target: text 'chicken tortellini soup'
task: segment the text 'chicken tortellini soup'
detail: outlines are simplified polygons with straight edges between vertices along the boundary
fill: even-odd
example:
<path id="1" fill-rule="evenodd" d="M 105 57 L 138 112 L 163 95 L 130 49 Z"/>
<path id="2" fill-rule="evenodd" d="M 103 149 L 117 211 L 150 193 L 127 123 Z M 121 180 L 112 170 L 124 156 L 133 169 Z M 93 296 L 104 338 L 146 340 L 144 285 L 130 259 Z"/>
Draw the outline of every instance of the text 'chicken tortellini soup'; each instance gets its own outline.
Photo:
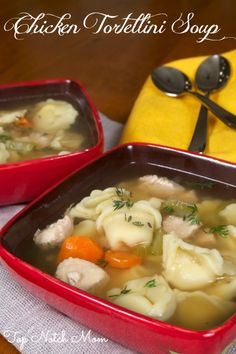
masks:
<path id="1" fill-rule="evenodd" d="M 69 208 L 61 218 L 45 228 L 37 230 L 30 244 L 30 253 L 28 247 L 21 251 L 23 259 L 46 272 L 71 285 L 138 313 L 188 329 L 201 330 L 212 328 L 222 323 L 236 312 L 236 200 L 223 200 L 217 197 L 211 197 L 207 191 L 213 187 L 213 183 L 188 183 L 184 181 L 177 182 L 157 175 L 146 175 L 100 190 L 93 190 L 90 194 Z"/>
<path id="2" fill-rule="evenodd" d="M 85 149 L 93 145 L 88 128 L 80 117 L 78 110 L 74 108 L 72 104 L 63 100 L 57 100 L 49 98 L 49 99 L 25 106 L 18 107 L 14 109 L 6 109 L 0 111 L 0 164 L 34 159 L 36 158 L 67 154 Z"/>

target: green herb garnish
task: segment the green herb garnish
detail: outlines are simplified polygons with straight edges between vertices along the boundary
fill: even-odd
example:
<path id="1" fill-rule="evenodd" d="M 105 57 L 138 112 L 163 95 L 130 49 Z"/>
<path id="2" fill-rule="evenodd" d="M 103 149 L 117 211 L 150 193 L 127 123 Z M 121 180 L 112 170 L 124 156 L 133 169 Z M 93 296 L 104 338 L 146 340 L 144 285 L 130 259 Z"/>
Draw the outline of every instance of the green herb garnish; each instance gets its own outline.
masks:
<path id="1" fill-rule="evenodd" d="M 132 200 L 128 199 L 127 200 L 125 204 L 127 208 L 131 208 L 134 204 L 134 202 Z"/>
<path id="2" fill-rule="evenodd" d="M 191 213 L 183 218 L 185 219 L 183 220 L 187 220 L 191 225 L 200 225 L 201 223 L 199 218 L 197 214 L 198 210 L 197 205 L 195 204 L 191 204 L 193 205 L 187 205 L 187 208 L 190 209 Z"/>
<path id="3" fill-rule="evenodd" d="M 226 225 L 218 225 L 218 226 L 210 228 L 209 232 L 212 233 L 214 233 L 224 238 L 226 238 L 228 236 L 229 232 L 229 230 L 228 230 Z"/>
<path id="4" fill-rule="evenodd" d="M 97 261 L 97 265 L 100 266 L 104 268 L 108 263 L 105 259 L 100 259 Z"/>
<path id="5" fill-rule="evenodd" d="M 132 216 L 130 215 L 127 220 L 129 222 L 131 222 L 132 218 Z"/>
<path id="6" fill-rule="evenodd" d="M 126 294 L 130 292 L 131 290 L 132 289 L 127 289 L 127 286 L 126 286 L 121 290 L 120 295 L 122 294 Z"/>
<path id="7" fill-rule="evenodd" d="M 164 207 L 163 210 L 165 213 L 169 214 L 173 214 L 174 212 L 174 208 L 172 206 L 168 205 Z"/>
<path id="8" fill-rule="evenodd" d="M 124 194 L 124 192 L 123 188 L 119 187 L 116 187 L 116 193 L 119 198 L 123 198 Z"/>
<path id="9" fill-rule="evenodd" d="M 151 279 L 153 280 L 149 280 L 144 286 L 145 287 L 152 288 L 157 286 L 156 283 L 156 279 Z"/>
<path id="10" fill-rule="evenodd" d="M 127 289 L 127 286 L 126 286 L 121 290 L 120 294 L 111 295 L 107 296 L 111 298 L 117 297 L 123 294 L 124 296 L 124 294 L 128 294 L 131 290 L 132 289 Z"/>
<path id="11" fill-rule="evenodd" d="M 125 206 L 125 202 L 122 200 L 114 200 L 113 203 L 114 211 L 118 210 L 124 207 Z"/>
<path id="12" fill-rule="evenodd" d="M 0 142 L 4 142 L 11 139 L 11 137 L 6 134 L 0 134 Z"/>
<path id="13" fill-rule="evenodd" d="M 151 228 L 152 228 L 152 226 L 150 222 L 147 222 L 148 227 Z"/>
<path id="14" fill-rule="evenodd" d="M 129 196 L 130 196 L 129 198 L 125 195 L 124 190 L 124 189 L 120 187 L 116 187 L 116 194 L 119 199 L 113 201 L 113 203 L 114 211 L 115 211 L 122 208 L 126 206 L 129 210 L 134 204 L 134 202 L 130 199 L 132 198 L 132 194 L 130 191 Z"/>
<path id="15" fill-rule="evenodd" d="M 186 217 L 186 220 L 192 225 L 200 225 L 201 223 L 200 219 L 199 219 L 198 215 L 194 214 L 190 214 L 190 215 Z"/>
<path id="16" fill-rule="evenodd" d="M 136 221 L 132 222 L 132 224 L 138 227 L 142 227 L 145 225 L 141 222 L 139 221 Z"/>

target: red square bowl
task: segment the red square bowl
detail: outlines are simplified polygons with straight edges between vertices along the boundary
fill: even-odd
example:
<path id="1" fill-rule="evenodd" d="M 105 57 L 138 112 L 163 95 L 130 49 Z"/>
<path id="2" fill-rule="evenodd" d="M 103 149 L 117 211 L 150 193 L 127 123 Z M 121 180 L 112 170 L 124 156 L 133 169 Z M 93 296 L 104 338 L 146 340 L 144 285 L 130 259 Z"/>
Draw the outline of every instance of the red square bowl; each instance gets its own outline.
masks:
<path id="1" fill-rule="evenodd" d="M 100 120 L 97 111 L 87 93 L 78 81 L 59 79 L 55 80 L 50 80 L 3 85 L 0 86 L 0 110 L 8 109 L 14 106 L 35 103 L 50 98 L 64 100 L 71 103 L 79 113 L 79 120 L 82 120 L 92 143 L 84 150 L 64 155 L 58 156 L 58 155 L 13 163 L 0 164 L 0 205 L 11 204 L 30 201 L 58 181 L 96 157 L 102 153 L 103 149 L 103 132 Z"/>
<path id="2" fill-rule="evenodd" d="M 5 227 L 1 234 L 0 251 L 1 261 L 17 280 L 31 292 L 45 301 L 53 307 L 74 319 L 112 339 L 139 352 L 147 354 L 173 353 L 190 354 L 220 353 L 236 338 L 236 314 L 220 326 L 210 330 L 198 331 L 185 329 L 144 316 L 115 305 L 71 286 L 41 271 L 21 258 L 21 250 L 26 244 L 30 245 L 33 236 L 36 231 L 57 220 L 71 204 L 77 202 L 96 188 L 105 188 L 129 177 L 140 176 L 146 174 L 158 174 L 172 177 L 181 176 L 189 180 L 200 181 L 204 178 L 215 183 L 216 193 L 227 198 L 236 197 L 236 166 L 222 161 L 174 149 L 151 145 L 138 144 L 124 145 L 114 149 L 81 169 L 47 192 L 32 203 L 13 219 Z"/>

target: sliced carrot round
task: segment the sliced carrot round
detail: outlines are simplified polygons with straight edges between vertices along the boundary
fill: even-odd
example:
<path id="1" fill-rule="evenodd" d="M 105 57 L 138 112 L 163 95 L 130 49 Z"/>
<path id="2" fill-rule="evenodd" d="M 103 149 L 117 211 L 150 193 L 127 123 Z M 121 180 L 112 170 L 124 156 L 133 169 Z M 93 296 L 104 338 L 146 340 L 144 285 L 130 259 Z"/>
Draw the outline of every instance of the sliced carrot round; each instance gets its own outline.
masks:
<path id="1" fill-rule="evenodd" d="M 105 259 L 111 267 L 122 269 L 130 268 L 141 263 L 141 257 L 138 256 L 134 254 L 126 252 L 114 251 L 112 251 L 110 250 L 105 253 Z"/>
<path id="2" fill-rule="evenodd" d="M 88 237 L 84 236 L 71 236 L 64 240 L 64 241 L 61 247 L 58 258 L 60 262 L 67 258 L 71 257 L 76 258 L 80 258 L 95 263 L 99 260 L 103 258 L 104 253 L 102 248 L 95 241 Z"/>

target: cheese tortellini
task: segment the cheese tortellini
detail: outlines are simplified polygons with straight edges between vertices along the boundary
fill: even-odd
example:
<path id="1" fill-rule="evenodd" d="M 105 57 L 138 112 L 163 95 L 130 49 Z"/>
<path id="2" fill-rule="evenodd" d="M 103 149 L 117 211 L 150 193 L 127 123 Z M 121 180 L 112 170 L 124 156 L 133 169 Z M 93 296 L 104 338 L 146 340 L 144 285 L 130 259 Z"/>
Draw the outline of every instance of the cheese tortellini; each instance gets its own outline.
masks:
<path id="1" fill-rule="evenodd" d="M 117 288 L 112 289 L 107 292 L 107 296 L 109 300 L 116 304 L 137 312 L 163 321 L 169 319 L 173 314 L 176 308 L 176 301 L 174 293 L 171 289 L 168 284 L 162 276 L 155 275 L 151 277 L 145 277 L 129 281 L 125 283 L 123 289 Z"/>
<path id="2" fill-rule="evenodd" d="M 29 115 L 33 117 L 32 119 L 35 129 L 42 132 L 47 133 L 52 133 L 56 131 L 61 130 L 67 129 L 75 122 L 78 112 L 70 103 L 64 101 L 49 99 L 48 100 L 38 103 Z"/>
<path id="3" fill-rule="evenodd" d="M 160 227 L 162 218 L 160 212 L 156 209 L 152 207 L 148 201 L 143 200 L 134 203 L 131 209 L 125 207 L 114 211 L 114 207 L 110 205 L 104 207 L 100 215 L 97 219 L 96 224 L 98 232 L 102 233 L 104 232 L 108 241 L 110 248 L 114 250 L 121 249 L 123 244 L 132 247 L 138 244 L 148 245 L 152 242 L 154 230 Z"/>
<path id="4" fill-rule="evenodd" d="M 227 205 L 224 209 L 219 212 L 219 215 L 225 219 L 228 224 L 232 224 L 232 225 L 236 226 L 236 203 L 232 203 L 232 204 Z"/>
<path id="5" fill-rule="evenodd" d="M 90 196 L 83 198 L 80 202 L 70 209 L 69 214 L 72 218 L 76 217 L 78 218 L 96 220 L 100 212 L 100 208 L 98 211 L 97 206 L 98 208 L 99 204 L 101 209 L 101 204 L 109 202 L 116 196 L 116 189 L 115 187 L 111 187 L 104 190 L 93 190 L 90 194 Z"/>
<path id="6" fill-rule="evenodd" d="M 213 249 L 211 250 L 206 248 L 195 246 L 184 241 L 174 234 L 164 235 L 163 246 L 163 257 L 164 275 L 169 282 L 175 287 L 182 290 L 187 290 L 189 291 L 198 289 L 206 286 L 215 281 L 217 277 L 223 275 L 223 258 L 217 250 Z"/>

